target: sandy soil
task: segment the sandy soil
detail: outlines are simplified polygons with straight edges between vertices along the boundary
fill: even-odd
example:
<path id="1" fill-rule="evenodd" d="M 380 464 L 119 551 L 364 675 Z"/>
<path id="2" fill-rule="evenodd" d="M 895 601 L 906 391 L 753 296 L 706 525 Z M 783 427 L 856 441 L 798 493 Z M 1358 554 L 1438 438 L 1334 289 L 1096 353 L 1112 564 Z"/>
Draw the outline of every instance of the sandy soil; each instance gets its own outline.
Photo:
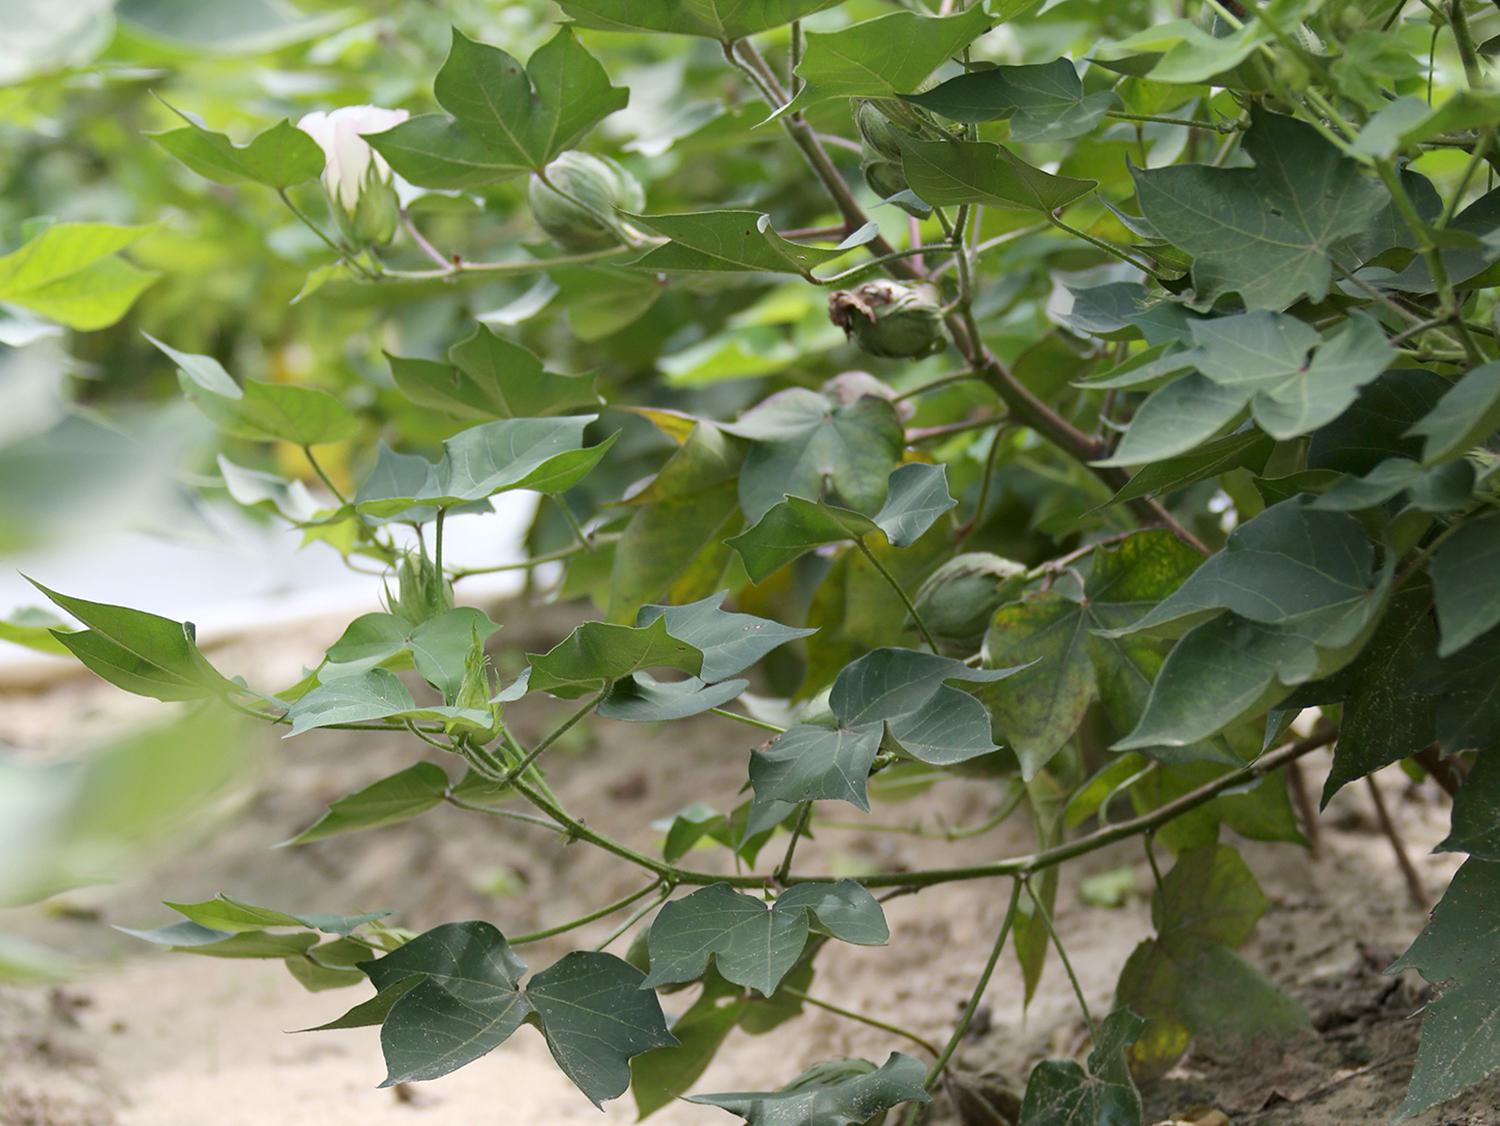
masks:
<path id="1" fill-rule="evenodd" d="M 293 910 L 346 911 L 387 908 L 412 928 L 460 918 L 486 918 L 513 934 L 573 917 L 640 884 L 634 871 L 593 850 L 558 846 L 556 836 L 444 807 L 403 826 L 275 852 L 270 848 L 316 818 L 327 802 L 409 763 L 413 748 L 389 738 L 317 732 L 275 747 L 275 764 L 238 817 L 189 853 L 128 884 L 76 893 L 44 910 L 6 914 L 0 925 L 94 958 L 99 970 L 61 989 L 0 991 L 0 1123 L 4 1126 L 339 1126 L 447 1126 L 634 1122 L 628 1095 L 601 1115 L 561 1077 L 533 1029 L 523 1029 L 495 1054 L 443 1080 L 397 1091 L 375 1089 L 383 1074 L 376 1030 L 286 1036 L 344 1011 L 355 991 L 308 995 L 277 965 L 145 952 L 104 925 L 158 925 L 170 917 L 156 900 L 205 898 L 218 892 Z M 1274 904 L 1245 955 L 1307 1005 L 1317 1028 L 1290 1045 L 1263 1045 L 1223 1058 L 1199 1049 L 1146 1093 L 1150 1120 L 1171 1120 L 1213 1106 L 1236 1124 L 1378 1123 L 1390 1119 L 1411 1069 L 1424 984 L 1379 972 L 1421 926 L 1362 788 L 1349 786 L 1328 809 L 1318 856 L 1285 846 L 1246 845 L 1245 854 Z M 820 960 L 814 995 L 903 1024 L 931 1040 L 944 1038 L 981 965 L 1004 906 L 1000 884 L 941 887 L 888 904 L 894 939 L 888 948 L 837 947 Z M 658 843 L 646 823 L 698 798 L 726 807 L 740 786 L 755 733 L 712 717 L 662 732 L 606 723 L 555 752 L 553 774 L 561 795 L 599 826 L 649 850 Z M 1058 924 L 1095 1011 L 1106 1011 L 1121 963 L 1150 927 L 1145 891 L 1151 880 L 1137 845 L 1092 855 L 1065 870 Z M 1008 958 L 990 989 L 979 1029 L 959 1050 L 959 1066 L 989 1083 L 1019 1088 L 1036 1059 L 1079 1050 L 1085 1034 L 1064 975 L 1053 961 L 1029 1010 L 1022 1007 L 1018 972 Z M 892 1036 L 817 1010 L 764 1038 L 735 1034 L 697 1088 L 710 1091 L 782 1082 L 818 1059 L 913 1049 Z M 825 830 L 798 855 L 821 870 L 848 871 L 1002 856 L 1028 847 L 1030 827 L 1019 817 L 960 845 L 857 831 Z M 14 694 L 0 713 L 0 739 L 43 743 L 47 711 L 66 703 L 84 726 L 109 727 L 152 706 L 70 682 L 24 699 Z M 1444 886 L 1457 858 L 1427 852 L 1445 832 L 1447 809 L 1392 770 L 1380 778 L 1431 897 Z M 221 665 L 267 683 L 289 682 L 336 629 L 330 622 L 287 644 L 243 643 L 217 655 Z M 958 825 L 982 819 L 998 793 L 982 783 L 948 782 L 916 801 L 876 809 L 882 821 L 939 815 Z M 1082 906 L 1072 892 L 1083 874 L 1133 866 L 1139 893 L 1118 910 Z M 1500 1123 L 1500 1085 L 1493 1081 L 1466 1098 L 1413 1120 L 1421 1126 Z M 509 645 L 534 648 L 560 635 L 558 615 L 530 613 L 507 630 Z M 731 1121 L 719 1111 L 681 1104 L 652 1117 L 663 1126 Z M 525 947 L 527 961 L 540 968 L 570 947 L 559 942 Z M 608 920 L 570 936 L 589 945 L 609 932 Z M 928 1122 L 960 1123 L 952 1107 L 938 1104 Z"/>

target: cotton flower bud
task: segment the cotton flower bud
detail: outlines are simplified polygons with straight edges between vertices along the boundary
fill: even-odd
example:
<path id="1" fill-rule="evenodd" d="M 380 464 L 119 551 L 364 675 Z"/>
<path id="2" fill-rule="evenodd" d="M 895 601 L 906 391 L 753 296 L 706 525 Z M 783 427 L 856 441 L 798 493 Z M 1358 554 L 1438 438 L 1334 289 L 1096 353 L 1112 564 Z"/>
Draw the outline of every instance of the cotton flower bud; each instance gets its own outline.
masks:
<path id="1" fill-rule="evenodd" d="M 1018 563 L 990 553 L 966 553 L 955 557 L 933 573 L 919 589 L 913 600 L 919 614 L 934 636 L 957 642 L 976 642 L 985 633 L 995 609 L 1017 597 L 1025 583 L 1026 568 Z"/>
<path id="2" fill-rule="evenodd" d="M 614 219 L 616 210 L 639 211 L 645 206 L 644 193 L 640 184 L 629 172 L 613 160 L 575 151 L 567 151 L 551 162 L 545 170 L 546 182 L 536 174 L 531 177 L 528 193 L 530 208 L 539 225 L 564 249 L 581 252 L 606 248 L 621 241 L 619 224 Z"/>
<path id="3" fill-rule="evenodd" d="M 834 292 L 829 299 L 829 318 L 870 355 L 890 358 L 919 358 L 941 351 L 945 344 L 942 306 L 936 288 L 926 284 L 909 285 L 883 279 L 866 282 L 852 290 Z"/>
<path id="4" fill-rule="evenodd" d="M 382 245 L 394 237 L 397 228 L 399 207 L 390 166 L 366 141 L 365 136 L 385 132 L 408 119 L 407 110 L 391 110 L 369 105 L 346 106 L 330 112 L 316 111 L 301 118 L 297 126 L 317 143 L 326 155 L 322 182 L 332 210 L 345 237 L 359 246 Z"/>
<path id="5" fill-rule="evenodd" d="M 451 589 L 444 576 L 439 575 L 432 560 L 423 553 L 414 552 L 405 554 L 397 568 L 398 594 L 388 597 L 390 612 L 413 625 L 418 625 L 453 607 Z"/>

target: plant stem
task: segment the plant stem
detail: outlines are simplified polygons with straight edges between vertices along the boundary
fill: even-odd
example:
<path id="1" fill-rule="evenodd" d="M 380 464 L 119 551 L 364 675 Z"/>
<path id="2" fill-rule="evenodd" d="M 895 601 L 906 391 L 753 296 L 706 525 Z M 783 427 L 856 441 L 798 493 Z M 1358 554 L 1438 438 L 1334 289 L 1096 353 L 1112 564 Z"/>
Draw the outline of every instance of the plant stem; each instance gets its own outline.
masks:
<path id="1" fill-rule="evenodd" d="M 520 570 L 528 570 L 544 564 L 564 560 L 586 551 L 582 542 L 572 544 L 567 547 L 519 561 L 488 566 L 457 569 L 452 572 L 449 577 L 453 581 L 473 576 Z M 620 537 L 619 533 L 594 534 L 590 539 L 595 548 L 599 546 L 616 542 Z"/>
<path id="2" fill-rule="evenodd" d="M 632 928 L 646 915 L 666 901 L 672 893 L 672 886 L 664 882 L 658 896 L 652 901 L 641 906 L 613 930 L 599 943 L 593 948 L 597 952 L 603 951 L 615 941 Z"/>
<path id="3" fill-rule="evenodd" d="M 899 1036 L 918 1046 L 935 1058 L 941 1054 L 939 1049 L 929 1041 L 914 1032 L 891 1023 L 850 1010 L 812 996 L 791 986 L 781 985 L 779 991 L 815 1007 L 864 1025 Z"/>
<path id="4" fill-rule="evenodd" d="M 566 830 L 545 818 L 519 811 L 486 806 L 468 802 L 449 793 L 444 799 L 445 802 L 461 810 L 495 817 L 516 822 L 560 834 L 566 834 Z"/>
<path id="5" fill-rule="evenodd" d="M 331 238 L 326 232 L 293 202 L 285 188 L 278 189 L 278 195 L 286 207 L 306 228 L 312 232 L 339 257 L 340 261 L 346 264 L 357 273 L 369 280 L 374 280 L 375 276 L 363 265 L 350 255 L 349 251 Z"/>
<path id="6" fill-rule="evenodd" d="M 612 903 L 574 919 L 542 930 L 507 939 L 510 945 L 515 946 L 539 941 L 574 930 L 621 910 L 661 887 L 661 880 L 655 880 L 642 888 Z"/>
<path id="7" fill-rule="evenodd" d="M 733 712 L 721 707 L 709 708 L 709 712 L 738 722 L 749 726 L 779 734 L 784 734 L 788 728 L 743 714 Z"/>
<path id="8" fill-rule="evenodd" d="M 367 722 L 369 723 L 339 723 L 321 724 L 316 730 L 345 730 L 375 732 L 408 732 L 407 726 L 401 722 L 385 723 Z M 252 707 L 247 706 L 225 696 L 223 702 L 239 713 L 276 725 L 290 725 L 293 721 L 286 715 L 273 715 Z M 428 734 L 443 734 L 445 729 L 437 726 L 425 727 L 418 726 L 417 731 Z"/>
<path id="9" fill-rule="evenodd" d="M 1014 924 L 1019 904 L 1022 882 L 1018 877 L 1013 883 L 1010 899 L 998 933 L 980 976 L 951 1035 L 929 1069 L 924 1084 L 929 1090 L 942 1075 L 969 1027 L 980 1004 Z M 907 1126 L 916 1122 L 920 1112 L 919 1104 L 912 1104 L 905 1119 Z"/>
<path id="10" fill-rule="evenodd" d="M 935 654 L 939 651 L 936 643 L 909 596 L 899 582 L 879 560 L 861 537 L 856 537 L 853 542 L 871 565 L 898 596 L 907 609 L 911 617 L 928 648 Z"/>
<path id="11" fill-rule="evenodd" d="M 613 684 L 607 682 L 605 687 L 582 707 L 576 710 L 556 728 L 542 739 L 536 746 L 511 768 L 501 780 L 505 784 L 511 784 L 563 735 L 595 710 L 608 694 Z"/>
<path id="12" fill-rule="evenodd" d="M 1441 252 L 1432 239 L 1431 234 L 1407 191 L 1398 171 L 1390 160 L 1376 161 L 1376 169 L 1389 191 L 1396 207 L 1406 224 L 1418 241 L 1420 253 L 1428 267 L 1439 295 L 1442 315 L 1452 323 L 1469 361 L 1475 365 L 1485 362 L 1463 321 L 1461 307 L 1457 301 Z"/>
<path id="13" fill-rule="evenodd" d="M 942 377 L 902 393 L 892 401 L 898 403 L 959 383 L 982 381 L 982 377 L 971 371 L 965 371 Z"/>
<path id="14" fill-rule="evenodd" d="M 1097 1039 L 1097 1027 L 1093 1018 L 1080 983 L 1050 914 L 1042 897 L 1037 894 L 1028 878 L 1024 880 L 1028 892 L 1064 968 L 1092 1038 Z"/>
<path id="15" fill-rule="evenodd" d="M 592 554 L 595 550 L 594 544 L 575 516 L 564 496 L 560 494 L 551 494 L 553 499 L 560 510 L 578 542 L 585 551 Z"/>
<path id="16" fill-rule="evenodd" d="M 806 829 L 812 812 L 814 802 L 806 801 L 801 803 L 800 813 L 792 831 L 784 856 L 773 877 L 775 884 L 784 884 L 789 876 L 796 848 Z"/>
<path id="17" fill-rule="evenodd" d="M 402 225 L 419 249 L 446 273 L 453 273 L 457 268 L 455 261 L 443 255 L 433 245 L 422 233 L 413 220 L 408 209 L 400 208 L 399 214 Z"/>
<path id="18" fill-rule="evenodd" d="M 882 267 L 890 263 L 927 254 L 953 253 L 954 249 L 950 243 L 920 245 L 898 250 L 869 259 L 854 267 L 829 276 L 806 275 L 807 280 L 819 285 L 832 285 L 841 284 L 870 270 Z"/>
<path id="19" fill-rule="evenodd" d="M 1051 224 L 1056 228 L 1087 242 L 1132 267 L 1141 271 L 1154 280 L 1161 282 L 1151 268 L 1145 265 L 1123 250 L 1078 228 L 1074 227 L 1054 215 L 1049 217 Z"/>
<path id="20" fill-rule="evenodd" d="M 959 528 L 955 538 L 956 542 L 961 543 L 975 530 L 985 513 L 992 487 L 995 465 L 1001 445 L 1003 430 L 998 429 L 991 436 L 991 443 L 984 462 L 981 490 L 974 509 L 969 519 Z"/>
<path id="21" fill-rule="evenodd" d="M 1232 134 L 1243 130 L 1247 127 L 1241 122 L 1221 123 L 1178 117 L 1132 113 L 1118 110 L 1111 110 L 1106 112 L 1105 116 L 1117 119 L 1145 123 L 1154 123 L 1180 126 L 1217 132 L 1223 134 Z"/>
<path id="22" fill-rule="evenodd" d="M 443 564 L 444 548 L 444 532 L 447 508 L 439 506 L 436 511 L 434 530 L 434 556 L 433 565 L 437 580 L 440 585 L 446 582 Z"/>
<path id="23" fill-rule="evenodd" d="M 1447 16 L 1464 68 L 1467 81 L 1471 88 L 1480 89 L 1484 83 L 1483 73 L 1479 63 L 1478 52 L 1468 22 L 1463 0 L 1449 0 Z"/>
<path id="24" fill-rule="evenodd" d="M 1423 910 L 1427 907 L 1427 895 L 1420 876 L 1411 862 L 1404 842 L 1394 822 L 1373 774 L 1368 774 L 1364 778 L 1377 816 L 1377 821 L 1392 847 L 1393 853 L 1406 885 L 1410 901 L 1414 909 Z"/>
<path id="25" fill-rule="evenodd" d="M 310 445 L 302 445 L 302 449 L 306 459 L 316 475 L 329 490 L 338 501 L 342 507 L 348 507 L 349 501 L 325 471 L 314 455 Z"/>
<path id="26" fill-rule="evenodd" d="M 543 259 L 539 258 L 505 262 L 470 262 L 461 260 L 450 263 L 442 269 L 426 270 L 400 270 L 386 269 L 382 275 L 383 279 L 410 281 L 448 280 L 464 274 L 509 275 L 521 275 L 575 265 L 584 265 L 612 259 L 639 252 L 639 248 L 617 246 L 601 250 Z"/>

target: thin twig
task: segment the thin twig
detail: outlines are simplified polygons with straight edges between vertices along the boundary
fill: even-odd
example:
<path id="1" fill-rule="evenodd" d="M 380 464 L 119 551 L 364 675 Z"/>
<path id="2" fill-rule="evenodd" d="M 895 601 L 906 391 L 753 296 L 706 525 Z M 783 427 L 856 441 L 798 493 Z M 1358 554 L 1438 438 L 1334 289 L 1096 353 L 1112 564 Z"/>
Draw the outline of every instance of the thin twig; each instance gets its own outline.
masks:
<path id="1" fill-rule="evenodd" d="M 853 542 L 867 560 L 902 601 L 928 648 L 934 653 L 939 652 L 937 644 L 913 602 L 900 583 L 880 561 L 861 537 L 856 537 Z"/>
<path id="2" fill-rule="evenodd" d="M 661 887 L 661 882 L 657 880 L 634 892 L 612 903 L 579 917 L 551 927 L 507 939 L 510 945 L 514 946 L 536 942 L 577 929 L 583 926 L 621 910 Z"/>
<path id="3" fill-rule="evenodd" d="M 1410 859 L 1403 841 L 1373 775 L 1366 775 L 1365 779 L 1380 827 L 1390 843 L 1399 868 L 1405 881 L 1411 903 L 1417 909 L 1425 909 L 1427 905 L 1427 894 L 1420 877 Z"/>
<path id="4" fill-rule="evenodd" d="M 973 1020 L 1013 927 L 1019 904 L 1022 882 L 1018 877 L 1013 883 L 1010 899 L 1000 928 L 980 976 L 950 1037 L 927 1072 L 924 1084 L 929 1090 L 942 1075 Z M 906 1126 L 916 1123 L 920 1113 L 920 1105 L 914 1103 L 910 1107 L 905 1118 Z"/>
<path id="5" fill-rule="evenodd" d="M 934 1057 L 940 1056 L 940 1049 L 921 1036 L 905 1028 L 839 1006 L 830 1002 L 812 996 L 789 985 L 782 985 L 778 991 L 799 1000 L 804 1003 L 856 1022 L 899 1036 L 915 1044 Z"/>

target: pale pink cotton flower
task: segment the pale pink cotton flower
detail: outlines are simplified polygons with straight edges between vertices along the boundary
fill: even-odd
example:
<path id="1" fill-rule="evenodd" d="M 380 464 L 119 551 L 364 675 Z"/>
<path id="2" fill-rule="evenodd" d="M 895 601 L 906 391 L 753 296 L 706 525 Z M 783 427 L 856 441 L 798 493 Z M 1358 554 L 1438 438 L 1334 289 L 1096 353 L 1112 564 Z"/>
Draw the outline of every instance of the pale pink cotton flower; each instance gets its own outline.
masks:
<path id="1" fill-rule="evenodd" d="M 347 212 L 353 214 L 373 167 L 376 178 L 389 183 L 392 174 L 388 164 L 364 139 L 365 135 L 383 132 L 407 120 L 410 112 L 403 110 L 392 110 L 370 105 L 353 105 L 327 112 L 319 111 L 308 113 L 299 120 L 297 127 L 311 137 L 325 152 L 324 186 L 330 197 L 337 200 Z"/>

